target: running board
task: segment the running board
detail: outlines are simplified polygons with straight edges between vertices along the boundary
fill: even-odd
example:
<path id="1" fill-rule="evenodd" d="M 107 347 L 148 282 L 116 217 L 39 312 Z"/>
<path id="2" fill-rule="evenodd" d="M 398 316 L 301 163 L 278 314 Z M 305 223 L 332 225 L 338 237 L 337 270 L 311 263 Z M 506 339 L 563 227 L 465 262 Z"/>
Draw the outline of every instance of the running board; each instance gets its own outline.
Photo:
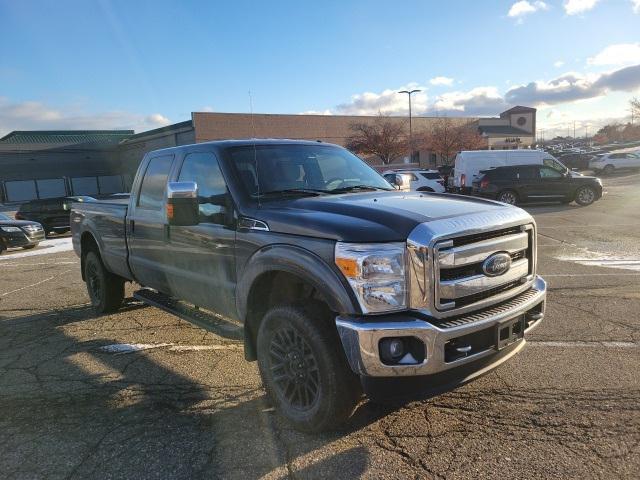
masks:
<path id="1" fill-rule="evenodd" d="M 215 314 L 208 311 L 197 308 L 186 303 L 150 289 L 145 288 L 134 292 L 133 297 L 151 306 L 158 308 L 219 336 L 236 340 L 243 340 L 244 336 L 242 326 L 236 325 Z"/>

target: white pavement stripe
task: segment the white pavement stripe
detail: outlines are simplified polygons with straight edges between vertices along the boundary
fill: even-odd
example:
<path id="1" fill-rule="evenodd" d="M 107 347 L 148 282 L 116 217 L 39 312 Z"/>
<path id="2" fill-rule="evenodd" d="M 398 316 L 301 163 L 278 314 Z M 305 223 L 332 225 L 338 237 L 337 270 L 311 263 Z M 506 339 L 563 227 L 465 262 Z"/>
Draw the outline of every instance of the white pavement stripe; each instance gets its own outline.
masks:
<path id="1" fill-rule="evenodd" d="M 543 278 L 558 277 L 583 277 L 602 276 L 609 277 L 609 276 L 613 277 L 626 276 L 640 276 L 640 272 L 638 273 L 591 273 L 569 274 L 543 274 L 538 272 Z"/>
<path id="2" fill-rule="evenodd" d="M 528 344 L 532 346 L 550 347 L 561 348 L 636 348 L 640 348 L 640 344 L 635 342 L 617 341 L 528 341 Z"/>
<path id="3" fill-rule="evenodd" d="M 100 347 L 97 349 L 105 353 L 120 354 L 134 353 L 141 351 L 162 348 L 166 348 L 170 351 L 180 352 L 193 351 L 222 350 L 230 350 L 243 348 L 242 344 L 209 345 L 180 345 L 169 343 L 147 344 L 113 344 Z"/>
<path id="4" fill-rule="evenodd" d="M 70 261 L 66 262 L 49 262 L 27 263 L 2 263 L 2 267 L 18 267 L 31 266 L 54 265 L 72 265 L 79 264 L 79 261 Z"/>
<path id="5" fill-rule="evenodd" d="M 34 287 L 54 279 L 72 270 L 68 269 L 63 271 L 56 275 L 47 278 L 36 283 L 25 286 L 0 294 L 0 298 L 23 290 Z"/>
<path id="6" fill-rule="evenodd" d="M 579 228 L 602 228 L 604 229 L 612 227 L 633 227 L 637 228 L 639 226 L 636 224 L 619 224 L 597 225 L 581 225 L 569 224 L 554 226 L 542 226 L 538 224 L 537 227 L 539 229 L 556 229 Z"/>

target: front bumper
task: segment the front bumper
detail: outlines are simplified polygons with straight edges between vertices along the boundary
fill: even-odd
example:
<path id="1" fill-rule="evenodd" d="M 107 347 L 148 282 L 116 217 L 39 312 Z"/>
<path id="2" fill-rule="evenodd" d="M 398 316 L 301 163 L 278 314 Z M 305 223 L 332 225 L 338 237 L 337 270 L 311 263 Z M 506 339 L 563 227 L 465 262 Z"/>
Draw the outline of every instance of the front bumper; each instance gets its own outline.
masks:
<path id="1" fill-rule="evenodd" d="M 431 375 L 472 363 L 498 353 L 507 345 L 510 349 L 519 350 L 525 343 L 524 335 L 539 325 L 544 315 L 547 283 L 537 275 L 531 288 L 515 297 L 486 309 L 452 318 L 426 320 L 410 314 L 377 318 L 373 317 L 355 318 L 337 317 L 336 324 L 349 364 L 354 372 L 364 377 L 390 377 Z M 388 337 L 413 337 L 421 341 L 426 349 L 424 360 L 417 364 L 404 364 L 388 365 L 381 360 L 379 348 L 380 341 Z M 502 325 L 508 325 L 514 320 L 522 317 L 524 324 L 523 334 L 512 342 L 500 342 L 499 337 Z M 450 356 L 451 348 L 459 344 L 464 347 L 472 347 L 462 356 Z M 521 344 L 518 348 L 513 344 Z"/>
<path id="2" fill-rule="evenodd" d="M 18 232 L 2 232 L 2 241 L 6 248 L 14 248 L 35 245 L 44 240 L 45 238 L 44 232 L 40 230 L 41 231 L 25 233 L 24 231 Z"/>

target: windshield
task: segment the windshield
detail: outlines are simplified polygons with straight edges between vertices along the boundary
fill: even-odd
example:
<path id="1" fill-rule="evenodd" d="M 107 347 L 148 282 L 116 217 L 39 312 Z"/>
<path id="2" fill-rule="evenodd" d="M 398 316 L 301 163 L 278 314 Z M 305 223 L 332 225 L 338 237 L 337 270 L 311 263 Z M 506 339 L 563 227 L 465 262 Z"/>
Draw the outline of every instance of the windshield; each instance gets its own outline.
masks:
<path id="1" fill-rule="evenodd" d="M 3 221 L 11 220 L 11 218 L 4 214 L 0 213 L 0 220 L 5 220 Z"/>
<path id="2" fill-rule="evenodd" d="M 395 190 L 392 186 L 378 173 L 357 157 L 344 149 L 323 145 L 259 145 L 233 148 L 229 149 L 229 157 L 247 193 L 253 197 L 291 193 L 315 195 L 367 190 Z"/>

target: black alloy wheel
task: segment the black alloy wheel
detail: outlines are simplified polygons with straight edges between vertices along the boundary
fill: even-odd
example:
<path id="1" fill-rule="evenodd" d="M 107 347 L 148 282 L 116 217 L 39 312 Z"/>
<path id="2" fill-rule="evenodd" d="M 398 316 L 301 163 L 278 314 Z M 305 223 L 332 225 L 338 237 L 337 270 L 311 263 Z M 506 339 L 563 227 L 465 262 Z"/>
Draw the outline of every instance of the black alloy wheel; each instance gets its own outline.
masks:
<path id="1" fill-rule="evenodd" d="M 500 193 L 497 198 L 498 201 L 512 205 L 516 205 L 518 201 L 518 199 L 517 194 L 513 191 L 511 190 L 507 190 Z"/>
<path id="2" fill-rule="evenodd" d="M 286 399 L 292 407 L 302 411 L 309 410 L 318 401 L 319 393 L 319 373 L 316 358 L 308 344 L 296 330 L 290 327 L 285 327 L 275 332 L 271 340 L 269 353 L 273 381 L 280 394 Z"/>

